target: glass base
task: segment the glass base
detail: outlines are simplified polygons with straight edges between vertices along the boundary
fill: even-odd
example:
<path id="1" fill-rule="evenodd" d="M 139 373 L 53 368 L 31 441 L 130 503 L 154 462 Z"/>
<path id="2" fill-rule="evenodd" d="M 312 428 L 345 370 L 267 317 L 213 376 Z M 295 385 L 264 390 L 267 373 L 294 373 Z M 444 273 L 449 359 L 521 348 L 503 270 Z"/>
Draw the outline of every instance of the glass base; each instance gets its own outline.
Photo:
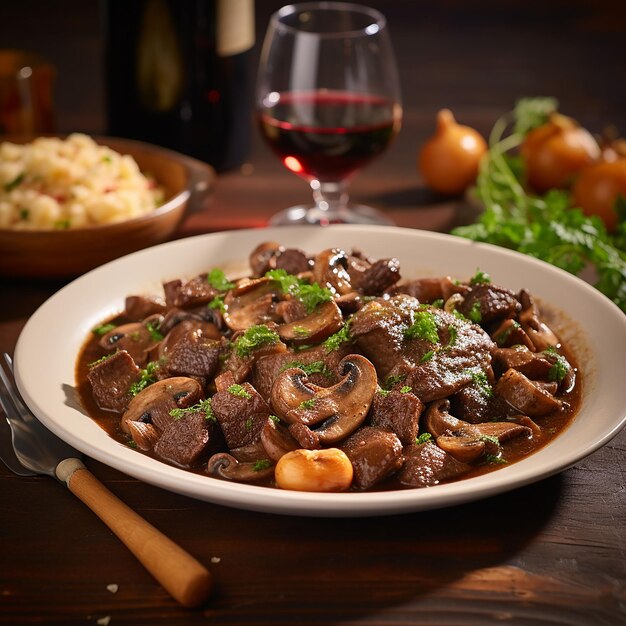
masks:
<path id="1" fill-rule="evenodd" d="M 333 224 L 356 224 L 387 225 L 394 226 L 395 222 L 379 211 L 371 207 L 360 205 L 334 210 L 324 210 L 314 207 L 295 206 L 284 210 L 273 216 L 268 222 L 268 226 L 303 225 L 314 225 L 325 226 Z"/>

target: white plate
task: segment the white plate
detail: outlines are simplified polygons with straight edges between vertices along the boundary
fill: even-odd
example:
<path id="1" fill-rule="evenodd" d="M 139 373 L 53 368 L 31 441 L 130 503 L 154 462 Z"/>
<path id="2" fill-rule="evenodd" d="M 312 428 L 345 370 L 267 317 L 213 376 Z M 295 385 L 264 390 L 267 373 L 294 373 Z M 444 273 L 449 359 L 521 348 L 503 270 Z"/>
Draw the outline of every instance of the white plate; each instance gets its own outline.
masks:
<path id="1" fill-rule="evenodd" d="M 28 321 L 19 339 L 15 356 L 16 379 L 20 390 L 31 409 L 48 428 L 83 453 L 143 481 L 199 499 L 239 508 L 286 514 L 318 516 L 354 516 L 399 513 L 453 505 L 511 490 L 566 469 L 610 440 L 626 422 L 626 396 L 624 392 L 624 356 L 626 352 L 626 317 L 613 303 L 583 281 L 540 261 L 499 248 L 446 235 L 389 227 L 334 226 L 325 228 L 300 227 L 226 232 L 195 237 L 163 244 L 113 261 L 73 281 L 43 304 Z M 117 443 L 75 405 L 71 391 L 75 383 L 75 361 L 89 330 L 102 320 L 123 309 L 126 294 L 160 293 L 161 281 L 181 277 L 191 277 L 216 266 L 242 269 L 250 251 L 260 242 L 269 240 L 315 252 L 330 247 L 359 248 L 372 257 L 398 257 L 404 278 L 422 275 L 449 275 L 466 280 L 479 268 L 489 273 L 494 282 L 515 290 L 525 287 L 542 300 L 568 313 L 573 321 L 561 329 L 562 339 L 574 344 L 584 381 L 582 406 L 573 423 L 550 444 L 524 460 L 482 476 L 431 488 L 369 493 L 313 494 L 231 483 L 174 468 Z"/>

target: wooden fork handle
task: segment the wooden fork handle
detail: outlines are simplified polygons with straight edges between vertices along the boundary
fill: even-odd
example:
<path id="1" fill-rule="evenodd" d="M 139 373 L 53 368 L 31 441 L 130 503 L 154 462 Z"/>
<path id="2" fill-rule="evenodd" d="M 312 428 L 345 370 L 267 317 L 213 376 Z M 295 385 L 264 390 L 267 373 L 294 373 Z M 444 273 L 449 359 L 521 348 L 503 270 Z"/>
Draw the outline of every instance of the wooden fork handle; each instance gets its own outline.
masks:
<path id="1" fill-rule="evenodd" d="M 58 478 L 108 526 L 129 549 L 162 586 L 181 604 L 188 607 L 197 607 L 206 600 L 211 590 L 212 583 L 209 571 L 194 558 L 132 510 L 112 493 L 77 459 L 66 459 L 59 464 L 56 471 Z"/>

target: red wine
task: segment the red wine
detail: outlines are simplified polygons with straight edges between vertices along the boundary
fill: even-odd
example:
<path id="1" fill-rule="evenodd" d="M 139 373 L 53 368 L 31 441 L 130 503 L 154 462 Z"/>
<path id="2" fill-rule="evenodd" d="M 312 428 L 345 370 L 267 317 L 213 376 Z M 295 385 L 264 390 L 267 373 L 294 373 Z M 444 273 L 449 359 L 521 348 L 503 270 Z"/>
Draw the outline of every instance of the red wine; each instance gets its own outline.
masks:
<path id="1" fill-rule="evenodd" d="M 384 151 L 396 134 L 399 127 L 399 105 L 380 97 L 342 92 L 314 92 L 272 94 L 275 101 L 261 113 L 259 121 L 262 134 L 272 148 L 280 157 L 287 168 L 304 178 L 330 182 L 340 181 L 348 177 Z"/>

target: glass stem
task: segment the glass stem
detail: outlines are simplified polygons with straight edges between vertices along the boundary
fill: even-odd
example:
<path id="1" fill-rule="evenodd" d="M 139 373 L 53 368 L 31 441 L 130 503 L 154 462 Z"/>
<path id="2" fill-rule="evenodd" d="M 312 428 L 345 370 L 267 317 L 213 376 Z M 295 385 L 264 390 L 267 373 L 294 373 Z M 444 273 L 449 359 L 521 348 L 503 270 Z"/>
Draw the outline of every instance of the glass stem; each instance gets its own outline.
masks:
<path id="1" fill-rule="evenodd" d="M 329 216 L 340 214 L 347 210 L 348 196 L 347 190 L 348 186 L 345 181 L 335 182 L 321 182 L 316 180 L 311 183 L 316 208 Z"/>

